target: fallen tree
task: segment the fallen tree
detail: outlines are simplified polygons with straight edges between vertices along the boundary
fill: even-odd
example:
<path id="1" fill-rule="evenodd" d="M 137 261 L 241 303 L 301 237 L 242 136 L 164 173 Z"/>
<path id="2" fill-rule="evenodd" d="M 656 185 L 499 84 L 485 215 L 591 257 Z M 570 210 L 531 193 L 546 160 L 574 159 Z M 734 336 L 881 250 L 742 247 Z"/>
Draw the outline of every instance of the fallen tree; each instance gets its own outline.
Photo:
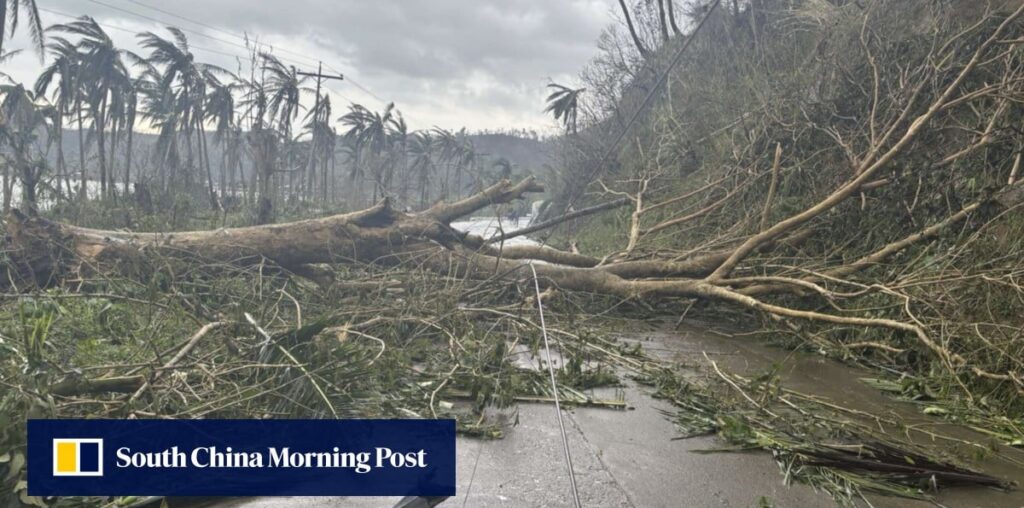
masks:
<path id="1" fill-rule="evenodd" d="M 220 230 L 174 233 L 138 233 L 94 230 L 58 223 L 14 211 L 7 220 L 9 249 L 16 271 L 40 285 L 51 284 L 66 276 L 106 270 L 122 270 L 148 258 L 172 258 L 247 265 L 268 262 L 301 273 L 307 264 L 345 262 L 393 264 L 412 263 L 468 279 L 488 279 L 500 274 L 525 276 L 524 265 L 533 261 L 542 286 L 614 296 L 624 299 L 693 298 L 719 300 L 776 316 L 848 325 L 887 328 L 909 333 L 955 372 L 965 361 L 930 338 L 924 328 L 915 323 L 823 313 L 770 304 L 750 296 L 777 293 L 811 294 L 831 299 L 838 295 L 818 284 L 820 277 L 795 278 L 778 276 L 729 278 L 719 275 L 729 262 L 742 257 L 746 242 L 733 251 L 721 251 L 683 261 L 659 260 L 630 260 L 608 263 L 578 254 L 536 245 L 497 250 L 483 239 L 452 229 L 451 222 L 487 207 L 521 198 L 526 193 L 544 191 L 531 177 L 514 184 L 505 180 L 468 198 L 452 203 L 440 203 L 423 212 L 410 214 L 393 210 L 387 199 L 364 211 L 289 223 Z M 983 204 L 975 203 L 940 223 L 892 244 L 862 259 L 829 271 L 833 276 L 848 275 L 938 234 L 942 229 L 960 221 Z M 1007 197 L 1021 194 L 1015 185 L 985 201 L 1005 204 Z M 977 375 L 1016 378 L 1011 375 L 989 373 L 973 368 Z"/>
<path id="2" fill-rule="evenodd" d="M 509 202 L 528 192 L 540 192 L 544 189 L 529 177 L 517 184 L 501 182 L 475 195 L 450 204 L 442 203 L 416 215 L 396 211 L 387 199 L 370 208 L 351 213 L 289 223 L 216 230 L 166 233 L 144 233 L 97 230 L 53 222 L 13 210 L 7 222 L 12 261 L 19 275 L 45 285 L 75 273 L 115 268 L 122 269 L 151 255 L 186 257 L 220 263 L 253 264 L 268 260 L 284 268 L 297 270 L 308 264 L 339 261 L 371 262 L 405 249 L 413 249 L 429 242 L 447 246 L 460 242 L 465 236 L 448 226 L 452 221 L 493 204 Z"/>
<path id="3" fill-rule="evenodd" d="M 472 279 L 488 279 L 498 276 L 527 276 L 521 267 L 534 261 L 542 285 L 627 299 L 685 299 L 716 300 L 766 314 L 780 320 L 806 320 L 843 326 L 883 328 L 907 337 L 939 361 L 956 381 L 964 373 L 1011 384 L 1024 394 L 1024 378 L 1010 365 L 991 372 L 970 364 L 944 340 L 936 340 L 929 326 L 917 319 L 908 304 L 902 319 L 873 317 L 841 309 L 834 302 L 850 295 L 838 288 L 853 288 L 856 294 L 872 292 L 902 300 L 909 297 L 881 281 L 861 282 L 847 279 L 927 240 L 983 211 L 1016 209 L 1023 194 L 1013 174 L 1001 188 L 993 189 L 945 217 L 852 262 L 778 268 L 756 258 L 794 246 L 815 234 L 814 223 L 845 203 L 891 184 L 895 176 L 905 178 L 912 168 L 892 177 L 882 174 L 914 148 L 922 136 L 947 130 L 935 120 L 966 112 L 985 118 L 986 127 L 963 146 L 948 147 L 948 154 L 937 154 L 929 167 L 945 166 L 993 143 L 994 125 L 1007 111 L 1005 95 L 1016 91 L 1013 84 L 1024 80 L 1024 68 L 1016 64 L 1016 48 L 1022 41 L 1006 37 L 1024 10 L 1024 4 L 986 29 L 981 22 L 956 33 L 937 35 L 931 52 L 914 68 L 899 68 L 898 91 L 874 95 L 859 149 L 836 132 L 832 133 L 848 158 L 850 172 L 810 205 L 775 221 L 769 220 L 777 192 L 772 188 L 743 233 L 707 241 L 715 248 L 700 249 L 687 256 L 662 256 L 639 249 L 649 237 L 719 213 L 746 196 L 754 180 L 770 174 L 777 185 L 784 150 L 778 142 L 771 144 L 771 172 L 731 171 L 692 191 L 649 205 L 652 176 L 635 182 L 636 193 L 548 220 L 529 229 L 533 232 L 590 214 L 634 203 L 626 248 L 600 258 L 543 246 L 504 246 L 501 240 L 512 238 L 514 233 L 485 240 L 453 229 L 450 223 L 493 205 L 503 204 L 544 189 L 530 177 L 517 183 L 503 181 L 460 201 L 439 204 L 418 213 L 398 212 L 387 199 L 365 210 L 311 220 L 232 229 L 167 233 L 138 233 L 87 229 L 13 212 L 7 221 L 8 247 L 15 279 L 46 285 L 111 270 L 145 273 L 153 260 L 184 258 L 217 264 L 251 265 L 269 263 L 300 274 L 312 263 L 416 264 L 444 273 Z M 655 219 L 650 227 L 641 226 L 647 215 L 692 198 L 697 200 L 688 211 Z M 884 82 L 875 75 L 872 85 L 877 90 Z M 986 84 L 996 75 L 1003 87 Z M 788 299 L 767 301 L 778 294 Z"/>
<path id="4" fill-rule="evenodd" d="M 889 382 L 891 391 L 923 390 L 933 413 L 956 410 L 965 397 L 1010 408 L 1023 389 L 1019 316 L 999 315 L 1024 300 L 1024 250 L 1012 247 L 1013 235 L 1024 230 L 1019 138 L 1024 70 L 1020 63 L 1020 10 L 967 26 L 919 35 L 928 57 L 919 60 L 883 55 L 870 30 L 888 11 L 875 8 L 875 17 L 864 16 L 864 65 L 836 78 L 865 96 L 841 92 L 832 104 L 780 104 L 771 95 L 740 122 L 698 138 L 733 145 L 730 154 L 686 173 L 653 157 L 609 175 L 590 204 L 510 233 L 481 239 L 452 228 L 453 221 L 543 190 L 535 181 L 501 182 L 466 199 L 409 214 L 385 200 L 363 211 L 303 221 L 215 231 L 144 233 L 88 229 L 15 212 L 7 220 L 4 256 L 12 262 L 4 279 L 24 301 L 6 301 L 26 355 L 10 357 L 9 372 L 30 372 L 60 360 L 44 353 L 55 343 L 75 349 L 97 321 L 116 324 L 97 333 L 110 348 L 112 358 L 87 370 L 57 369 L 17 387 L 27 402 L 42 394 L 56 399 L 63 416 L 211 417 L 452 416 L 452 399 L 470 399 L 477 405 L 551 397 L 533 371 L 517 371 L 510 360 L 540 332 L 525 294 L 532 294 L 531 262 L 553 305 L 549 330 L 566 340 L 560 347 L 573 391 L 558 395 L 579 405 L 594 402 L 581 393 L 602 371 L 573 371 L 571 366 L 598 363 L 639 372 L 703 432 L 720 432 L 738 446 L 767 448 L 798 478 L 812 470 L 833 479 L 833 496 L 901 484 L 899 495 L 924 496 L 920 484 L 1002 483 L 905 450 L 904 434 L 931 431 L 892 420 L 899 450 L 866 438 L 877 416 L 836 446 L 836 429 L 853 429 L 846 418 L 823 424 L 821 409 L 845 409 L 810 396 L 802 400 L 771 380 L 728 375 L 709 362 L 743 407 L 723 408 L 721 393 L 696 391 L 661 364 L 604 335 L 576 330 L 577 317 L 557 309 L 620 308 L 687 315 L 691 308 L 741 309 L 743 321 L 763 318 L 762 328 L 817 353 L 860 358 L 908 377 Z M 556 246 L 570 245 L 553 228 L 600 213 L 618 218 L 601 249 L 506 244 L 506 240 L 529 233 L 550 232 Z M 1019 425 L 994 411 L 989 419 L 968 421 L 1006 443 L 1018 443 Z M 460 416 L 460 431 L 491 436 L 480 414 Z M 654 128 L 653 135 L 687 140 L 688 131 Z M 945 310 L 963 306 L 978 316 L 946 318 Z M 918 388 L 937 378 L 952 391 Z M 637 137 L 645 153 L 662 153 L 657 137 L 649 148 Z M 989 298 L 1004 287 L 1011 304 Z M 996 254 L 977 263 L 972 257 L 985 249 Z M 45 337 L 57 313 L 56 339 Z M 990 444 L 970 443 L 971 449 L 989 453 Z M 978 188 L 955 185 L 978 177 Z M 843 470 L 835 478 L 815 469 Z M 121 355 L 137 344 L 135 358 Z M 978 287 L 981 297 L 961 296 Z M 35 287 L 65 286 L 39 293 Z"/>

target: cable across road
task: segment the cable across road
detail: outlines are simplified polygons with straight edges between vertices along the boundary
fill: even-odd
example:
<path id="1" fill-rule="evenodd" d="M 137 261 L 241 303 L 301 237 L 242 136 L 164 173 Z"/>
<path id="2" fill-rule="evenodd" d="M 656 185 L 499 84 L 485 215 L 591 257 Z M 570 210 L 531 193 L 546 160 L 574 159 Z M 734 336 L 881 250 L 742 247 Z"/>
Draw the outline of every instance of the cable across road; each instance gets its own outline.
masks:
<path id="1" fill-rule="evenodd" d="M 561 412 L 557 381 L 554 371 L 550 346 L 544 315 L 538 276 L 532 261 L 528 263 L 532 273 L 535 289 L 535 294 L 545 349 L 546 360 L 552 389 L 552 393 L 558 421 L 572 492 L 575 508 L 583 508 L 580 499 L 567 437 Z"/>
<path id="2" fill-rule="evenodd" d="M 289 49 L 271 44 L 258 42 L 258 36 L 254 40 L 243 34 L 236 33 L 171 11 L 136 0 L 123 0 L 136 5 L 215 32 L 224 35 L 236 38 L 246 44 L 259 44 L 292 56 L 280 58 L 294 64 L 315 66 L 321 63 L 330 70 L 346 76 L 346 80 L 360 90 L 384 105 L 389 102 L 376 94 L 352 78 L 351 73 L 342 72 L 328 63 Z M 87 0 L 93 3 L 148 20 L 163 22 L 153 18 L 125 8 L 114 6 L 100 0 Z M 177 27 L 183 31 L 205 37 L 224 44 L 228 44 L 248 50 L 248 46 L 229 41 L 200 32 L 181 27 Z M 351 101 L 331 88 L 326 88 L 345 99 Z M 303 59 L 306 63 L 299 61 Z"/>

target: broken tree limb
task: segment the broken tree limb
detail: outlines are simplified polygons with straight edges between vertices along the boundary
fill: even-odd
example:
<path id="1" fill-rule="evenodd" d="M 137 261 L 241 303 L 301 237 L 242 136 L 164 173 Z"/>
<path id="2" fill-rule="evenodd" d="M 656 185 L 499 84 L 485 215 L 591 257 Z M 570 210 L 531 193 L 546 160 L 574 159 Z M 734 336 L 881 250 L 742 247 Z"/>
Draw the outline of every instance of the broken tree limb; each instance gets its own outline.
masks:
<path id="1" fill-rule="evenodd" d="M 683 277 L 702 277 L 708 275 L 728 256 L 728 252 L 715 252 L 679 261 L 655 259 L 643 260 L 629 260 L 608 264 L 602 264 L 602 259 L 572 252 L 564 251 L 541 245 L 516 245 L 499 250 L 493 247 L 483 248 L 479 252 L 495 257 L 514 260 L 533 260 L 578 268 L 592 268 L 629 279 L 638 278 Z"/>
<path id="2" fill-rule="evenodd" d="M 595 257 L 577 253 L 565 251 L 542 245 L 522 245 L 506 246 L 501 249 L 490 245 L 486 245 L 480 248 L 480 252 L 507 259 L 528 259 L 581 268 L 591 268 L 600 264 L 601 260 Z"/>
<path id="3" fill-rule="evenodd" d="M 145 382 L 135 390 L 126 403 L 130 406 L 144 393 L 151 384 L 160 378 L 165 371 L 175 366 L 194 349 L 201 339 L 211 331 L 225 325 L 225 322 L 213 322 L 205 325 L 196 332 L 182 347 L 174 357 L 164 364 L 161 370 L 155 371 L 151 379 Z"/>
<path id="4" fill-rule="evenodd" d="M 467 248 L 474 248 L 483 254 L 506 259 L 521 260 L 532 260 L 579 268 L 595 268 L 627 279 L 684 277 L 699 278 L 709 275 L 732 253 L 728 250 L 714 251 L 681 260 L 651 259 L 628 259 L 606 264 L 604 259 L 573 252 L 565 251 L 542 245 L 521 245 L 509 246 L 499 249 L 491 245 L 479 245 L 475 242 L 463 242 Z M 761 246 L 758 252 L 765 252 L 780 246 L 795 247 L 805 240 L 814 232 L 810 229 L 804 229 L 790 235 L 779 242 L 771 242 Z"/>
<path id="5" fill-rule="evenodd" d="M 508 181 L 500 182 L 478 193 L 459 201 L 452 203 L 439 203 L 421 214 L 447 224 L 458 218 L 464 217 L 493 204 L 506 203 L 522 197 L 523 194 L 531 192 L 544 192 L 544 187 L 535 182 L 533 177 L 529 177 L 512 186 Z"/>
<path id="6" fill-rule="evenodd" d="M 62 381 L 52 386 L 50 390 L 50 394 L 61 396 L 71 396 L 102 393 L 132 393 L 140 388 L 146 381 L 144 376 L 135 375 L 94 379 L 70 379 Z"/>
<path id="7" fill-rule="evenodd" d="M 662 280 L 628 280 L 603 270 L 557 266 L 548 264 L 536 264 L 535 268 L 540 286 L 566 290 L 593 293 L 631 299 L 661 297 L 683 297 L 711 299 L 736 304 L 742 307 L 777 316 L 846 325 L 885 328 L 910 334 L 929 350 L 936 354 L 951 369 L 963 363 L 962 357 L 950 352 L 931 339 L 923 328 L 918 325 L 889 319 L 842 316 L 796 309 L 771 304 L 718 285 L 714 280 L 681 278 Z M 438 270 L 455 271 L 459 276 L 474 279 L 488 279 L 496 273 L 515 273 L 527 266 L 524 262 L 498 259 L 461 248 L 424 253 L 417 261 L 421 266 L 431 266 Z"/>
<path id="8" fill-rule="evenodd" d="M 885 245 L 879 249 L 852 262 L 828 269 L 818 276 L 804 277 L 803 282 L 816 282 L 826 278 L 836 279 L 845 277 L 883 262 L 892 256 L 908 248 L 924 241 L 934 239 L 951 226 L 966 220 L 974 213 L 988 205 L 996 205 L 1006 209 L 1012 209 L 1024 204 L 1024 185 L 1017 184 L 1004 187 L 989 198 L 971 203 L 939 222 Z M 782 288 L 775 284 L 760 284 L 743 288 L 738 292 L 750 296 L 779 292 Z"/>
<path id="9" fill-rule="evenodd" d="M 775 151 L 773 164 L 771 172 L 771 179 L 769 188 L 762 213 L 759 231 L 763 231 L 767 228 L 769 215 L 776 191 L 778 183 L 778 177 L 782 153 L 781 143 L 777 143 Z"/>
<path id="10" fill-rule="evenodd" d="M 857 170 L 853 179 L 837 188 L 823 200 L 799 213 L 779 222 L 758 234 L 749 238 L 733 252 L 731 256 L 709 277 L 716 279 L 727 277 L 745 257 L 760 245 L 791 231 L 824 212 L 829 210 L 858 190 L 863 184 L 868 182 L 876 172 L 887 165 L 913 141 L 933 117 L 951 101 L 961 85 L 982 60 L 988 48 L 996 42 L 1009 25 L 1024 13 L 1024 3 L 998 25 L 998 26 L 975 50 L 969 61 L 936 99 L 904 129 L 901 136 L 886 150 L 882 152 L 892 134 L 896 133 L 906 117 L 910 115 L 914 100 L 910 101 L 896 120 L 892 122 L 883 138 L 871 148 Z"/>
<path id="11" fill-rule="evenodd" d="M 452 204 L 441 203 L 418 214 L 405 214 L 392 209 L 386 200 L 360 212 L 289 223 L 223 230 L 164 234 L 90 230 L 12 213 L 8 228 L 14 249 L 10 250 L 12 257 L 40 254 L 31 247 L 53 245 L 43 253 L 57 252 L 56 261 L 95 265 L 124 262 L 152 255 L 197 256 L 221 263 L 241 263 L 269 259 L 285 267 L 321 262 L 345 262 L 416 265 L 448 275 L 486 281 L 501 273 L 522 277 L 529 260 L 548 258 L 548 263 L 535 265 L 541 284 L 545 287 L 617 297 L 624 299 L 691 298 L 717 300 L 771 315 L 844 325 L 885 328 L 909 334 L 953 371 L 962 364 L 962 359 L 932 340 L 921 325 L 902 321 L 838 315 L 790 308 L 768 303 L 730 287 L 728 278 L 715 278 L 713 274 L 738 252 L 730 249 L 676 261 L 658 259 L 630 260 L 608 263 L 590 257 L 537 246 L 515 247 L 501 251 L 449 226 L 448 222 L 496 203 L 507 202 L 540 188 L 530 178 L 514 185 L 506 181 Z M 751 249 L 761 251 L 782 243 L 799 242 L 813 230 L 801 228 L 759 243 Z M 216 323 L 198 331 L 165 367 L 183 358 Z M 147 382 L 132 394 L 133 401 L 148 388 Z M 914 243 L 934 235 L 928 230 Z"/>
<path id="12" fill-rule="evenodd" d="M 42 285 L 54 282 L 63 274 L 79 271 L 84 266 L 92 270 L 123 268 L 152 256 L 194 257 L 219 263 L 254 264 L 266 259 L 302 274 L 310 264 L 340 261 L 372 263 L 398 253 L 458 246 L 481 249 L 484 254 L 499 255 L 498 249 L 482 243 L 479 238 L 451 229 L 446 223 L 491 205 L 521 198 L 523 194 L 542 190 L 530 177 L 516 184 L 502 182 L 468 198 L 450 204 L 440 203 L 421 213 L 405 214 L 392 209 L 386 200 L 363 211 L 288 223 L 218 230 L 168 233 L 138 233 L 89 229 L 55 222 L 14 212 L 8 219 L 11 255 L 16 264 L 33 274 Z M 717 252 L 680 261 L 652 260 L 625 261 L 603 265 L 601 259 L 539 246 L 510 246 L 500 251 L 501 257 L 508 259 L 533 259 L 570 267 L 588 268 L 626 278 L 679 277 L 701 277 L 715 269 L 723 260 L 723 253 Z"/>
<path id="13" fill-rule="evenodd" d="M 630 199 L 626 197 L 622 197 L 608 202 L 574 211 L 517 230 L 500 234 L 486 240 L 487 243 L 499 243 L 517 237 L 526 235 L 552 227 L 570 220 L 594 214 L 603 211 L 620 207 L 630 203 Z"/>

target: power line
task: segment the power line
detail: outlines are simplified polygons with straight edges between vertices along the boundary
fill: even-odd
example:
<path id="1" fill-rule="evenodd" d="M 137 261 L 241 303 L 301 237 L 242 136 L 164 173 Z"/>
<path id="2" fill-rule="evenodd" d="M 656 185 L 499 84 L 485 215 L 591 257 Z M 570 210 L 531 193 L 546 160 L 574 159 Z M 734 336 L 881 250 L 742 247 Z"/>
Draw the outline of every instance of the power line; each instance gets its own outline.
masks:
<path id="1" fill-rule="evenodd" d="M 176 28 L 184 32 L 200 36 L 214 41 L 233 46 L 249 51 L 249 46 L 209 35 L 198 31 L 169 24 L 163 20 L 125 8 L 112 5 L 100 0 L 87 0 L 93 3 L 102 6 L 149 21 Z M 182 15 L 135 0 L 124 0 L 130 3 L 144 7 L 171 17 L 191 23 L 243 41 L 250 42 L 249 38 Z M 309 62 L 303 63 L 290 58 L 280 57 L 282 61 L 299 66 L 319 64 L 319 61 L 293 51 L 266 43 L 259 43 L 258 39 L 250 41 L 256 45 L 262 45 L 275 51 L 295 55 Z M 361 91 L 385 105 L 389 102 L 373 92 L 368 88 L 352 78 L 350 74 L 345 73 L 335 68 L 328 63 L 323 64 L 334 72 L 346 75 L 346 80 Z M 205 51 L 231 56 L 238 56 L 206 48 Z M 252 61 L 251 57 L 244 59 Z"/>
<path id="2" fill-rule="evenodd" d="M 250 57 L 190 44 L 191 49 L 203 51 L 243 60 L 247 61 L 251 63 L 257 63 L 254 59 Z M 137 31 L 109 24 L 96 22 L 101 27 L 107 30 L 113 30 L 129 34 L 134 36 L 138 35 Z M 326 92 L 336 96 L 346 103 L 356 104 L 356 102 L 344 94 L 325 84 L 323 86 Z M 75 15 L 44 7 L 39 7 L 40 12 L 41 11 L 71 19 L 78 19 L 82 16 Z M 385 101 L 360 85 L 353 84 L 384 103 Z M 326 64 L 325 65 L 336 72 L 341 72 Z M 349 77 L 348 81 L 352 82 Z"/>
<path id="3" fill-rule="evenodd" d="M 143 19 L 163 25 L 172 27 L 187 33 L 200 36 L 224 44 L 235 46 L 248 51 L 250 48 L 238 43 L 215 37 L 209 35 L 204 33 L 189 29 L 167 24 L 165 21 L 116 6 L 97 0 L 88 0 L 89 2 L 109 8 L 119 12 L 131 15 Z"/>
<path id="4" fill-rule="evenodd" d="M 719 5 L 722 0 L 714 0 L 705 7 L 705 13 L 696 26 L 676 52 L 668 65 L 643 100 L 638 108 L 634 111 L 629 120 L 619 134 L 607 148 L 598 163 L 590 169 L 585 180 L 587 186 L 598 171 L 602 169 L 626 135 L 642 113 L 665 84 L 670 73 L 681 61 L 686 51 Z M 572 207 L 582 194 L 580 194 L 570 200 L 566 209 Z"/>
<path id="5" fill-rule="evenodd" d="M 222 29 L 209 24 L 192 19 L 157 7 L 134 0 L 124 0 L 136 5 L 156 11 L 168 16 L 194 24 L 219 33 L 233 37 L 238 37 L 244 39 L 244 37 L 239 37 L 239 35 Z"/>
<path id="6" fill-rule="evenodd" d="M 325 90 L 329 93 L 331 93 L 337 96 L 347 103 L 355 103 L 355 102 L 343 94 L 339 92 L 328 86 L 325 86 Z"/>
<path id="7" fill-rule="evenodd" d="M 318 62 L 308 57 L 295 52 L 266 43 L 258 42 L 258 38 L 252 39 L 169 11 L 134 0 L 124 0 L 134 4 L 151 9 L 164 15 L 188 22 L 241 40 L 259 47 L 260 46 L 279 52 L 297 55 L 312 62 Z M 170 27 L 217 42 L 245 50 L 247 54 L 251 50 L 249 46 L 214 36 L 198 31 L 174 25 L 158 18 L 140 13 L 99 0 L 87 0 L 92 3 L 151 22 Z M 194 45 L 190 43 L 190 47 L 197 50 L 255 63 L 253 58 L 206 47 Z M 346 80 L 362 92 L 384 105 L 390 103 L 354 79 L 350 75 L 346 75 Z M 96 22 L 103 28 L 138 35 L 135 31 L 120 27 Z M 80 17 L 40 6 L 40 10 L 69 18 L 76 19 Z M 352 103 L 356 102 L 330 87 L 324 86 L 327 90 L 347 102 Z M 286 57 L 278 57 L 284 62 L 298 66 L 304 66 L 308 64 Z M 340 74 L 345 74 L 328 63 L 323 63 L 326 67 Z"/>
<path id="8" fill-rule="evenodd" d="M 250 57 L 190 44 L 191 49 L 213 53 L 254 63 L 255 61 Z M 132 35 L 137 35 L 137 31 L 113 25 L 97 22 L 97 25 L 107 30 L 113 30 L 126 33 Z M 77 19 L 81 17 L 75 15 L 43 7 L 39 7 L 40 11 L 72 19 Z M 343 94 L 326 85 L 325 89 L 347 102 L 355 102 Z"/>
<path id="9" fill-rule="evenodd" d="M 87 0 L 90 2 L 142 19 L 180 30 L 184 32 L 206 38 L 220 43 L 225 44 L 249 51 L 253 49 L 246 45 L 217 37 L 198 31 L 170 24 L 163 20 L 104 2 L 100 0 Z M 297 66 L 316 65 L 317 60 L 301 56 L 309 62 L 305 63 L 290 58 L 280 57 L 280 60 Z M 174 14 L 166 10 L 150 7 L 155 10 L 169 16 L 195 23 L 201 26 L 210 27 L 209 25 L 194 21 L 182 16 Z M 266 43 L 262 43 L 252 40 L 252 44 L 257 46 L 261 45 L 282 52 L 293 53 Z M 220 29 L 212 28 L 222 33 L 247 41 L 246 37 L 231 33 Z M 144 6 L 146 5 L 135 1 L 131 2 Z M 251 58 L 246 58 L 251 61 Z"/>
<path id="10" fill-rule="evenodd" d="M 535 294 L 546 355 L 546 361 L 551 383 L 553 399 L 562 440 L 564 455 L 566 461 L 574 504 L 576 508 L 582 507 L 569 446 L 561 411 L 558 388 L 554 371 L 553 362 L 544 316 L 542 297 L 539 286 L 539 280 L 533 261 L 527 263 L 532 273 L 535 289 Z"/>
<path id="11" fill-rule="evenodd" d="M 192 49 L 218 54 L 234 58 L 240 58 L 252 62 L 252 58 L 209 48 L 189 44 Z M 137 31 L 113 25 L 97 22 L 97 25 L 105 29 L 118 31 L 130 34 L 134 36 L 138 35 Z M 63 12 L 43 7 L 39 7 L 38 9 L 45 12 L 73 19 L 78 19 L 82 16 L 78 16 Z"/>
<path id="12" fill-rule="evenodd" d="M 387 104 L 388 102 L 354 80 L 349 76 L 347 80 L 362 91 L 367 94 L 379 101 L 383 104 Z M 345 74 L 330 65 L 325 63 L 326 66 L 331 70 L 340 74 Z"/>
<path id="13" fill-rule="evenodd" d="M 222 34 L 237 38 L 244 41 L 250 41 L 248 37 L 215 26 L 181 15 L 135 0 L 123 0 L 155 11 L 171 17 L 191 23 Z M 257 41 L 251 41 L 255 44 L 262 44 L 275 50 L 301 58 L 315 64 L 319 62 L 303 54 L 283 48 L 277 47 L 271 44 L 265 43 L 260 43 Z M 334 70 L 340 73 L 340 71 Z"/>
<path id="14" fill-rule="evenodd" d="M 280 57 L 279 59 L 288 63 L 300 66 L 317 64 L 316 60 L 282 48 L 278 48 L 270 44 L 248 39 L 244 36 L 237 35 L 201 22 L 195 21 L 168 11 L 137 2 L 133 0 L 127 0 L 133 3 L 147 7 L 161 13 L 199 25 L 239 39 L 247 43 L 251 42 L 255 46 L 263 46 L 270 49 L 297 55 L 306 60 L 307 64 L 290 58 Z M 250 46 L 210 35 L 202 32 L 167 23 L 163 20 L 120 7 L 98 0 L 87 0 L 93 3 L 136 17 L 180 30 L 184 32 L 206 38 L 220 43 L 225 44 L 249 51 L 251 50 Z M 246 58 L 251 61 L 251 58 Z"/>
<path id="15" fill-rule="evenodd" d="M 248 42 L 249 38 L 182 15 L 135 0 L 123 0 L 133 4 L 144 7 L 171 17 L 181 20 Z M 354 86 L 383 104 L 387 104 L 388 102 L 367 88 L 351 78 L 351 76 L 335 68 L 328 63 L 323 63 L 327 68 L 335 72 L 346 75 L 346 79 Z M 321 62 L 300 53 L 266 43 L 251 41 L 255 44 L 261 44 L 274 50 L 283 53 L 294 55 L 307 61 L 306 65 L 316 65 Z M 126 9 L 114 6 L 98 0 L 88 0 L 91 2 L 152 21 L 163 23 L 163 21 Z M 184 31 L 206 37 L 219 42 L 236 46 L 248 50 L 248 46 L 244 46 L 234 42 L 213 37 L 193 30 L 177 27 Z M 286 58 L 280 58 L 291 63 L 301 63 L 294 60 Z"/>

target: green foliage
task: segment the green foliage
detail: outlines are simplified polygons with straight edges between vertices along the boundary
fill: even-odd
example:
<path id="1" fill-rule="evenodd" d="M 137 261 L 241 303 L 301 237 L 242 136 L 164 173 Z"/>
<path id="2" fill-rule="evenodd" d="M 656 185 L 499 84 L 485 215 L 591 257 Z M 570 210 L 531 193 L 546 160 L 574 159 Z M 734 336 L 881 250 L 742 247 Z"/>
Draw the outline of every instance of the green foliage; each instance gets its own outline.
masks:
<path id="1" fill-rule="evenodd" d="M 848 410 L 816 397 L 781 389 L 774 369 L 752 379 L 722 373 L 715 368 L 719 378 L 700 383 L 674 379 L 668 371 L 654 377 L 660 395 L 668 397 L 678 409 L 669 415 L 686 437 L 714 433 L 726 444 L 699 453 L 717 453 L 756 450 L 769 450 L 784 473 L 786 482 L 796 481 L 808 484 L 829 494 L 842 506 L 858 506 L 868 493 L 931 501 L 936 489 L 957 484 L 969 476 L 982 484 L 1006 487 L 1006 482 L 973 471 L 940 449 L 915 444 L 912 434 L 917 429 L 888 427 L 889 422 L 854 410 Z M 952 439 L 942 434 L 929 434 L 925 431 L 926 438 Z M 982 445 L 964 441 L 976 451 Z"/>
<path id="2" fill-rule="evenodd" d="M 620 116 L 630 116 L 666 64 L 656 57 L 638 62 L 620 62 L 612 43 L 582 75 L 589 93 L 582 98 L 602 121 L 561 143 L 562 187 L 554 195 L 577 208 L 609 199 L 593 178 L 615 192 L 636 195 L 638 181 L 650 179 L 646 208 L 712 185 L 708 190 L 645 212 L 639 223 L 642 234 L 631 257 L 684 259 L 734 246 L 762 229 L 762 213 L 768 226 L 809 209 L 852 178 L 858 163 L 877 149 L 883 153 L 952 81 L 1007 13 L 996 8 L 988 18 L 970 2 L 833 2 L 773 0 L 717 12 L 670 75 L 667 86 L 628 134 L 609 165 L 598 167 L 596 159 L 621 132 Z M 1024 413 L 1019 375 L 1023 317 L 1024 220 L 1019 205 L 1009 208 L 990 202 L 964 220 L 849 277 L 821 282 L 840 297 L 818 298 L 813 295 L 765 295 L 772 303 L 800 309 L 917 323 L 964 363 L 950 368 L 911 335 L 881 328 L 843 327 L 823 323 L 762 320 L 774 343 L 819 352 L 840 360 L 927 378 L 935 396 L 974 406 L 983 398 L 1013 419 Z M 850 263 L 944 220 L 972 203 L 985 201 L 1005 188 L 1020 148 L 1015 126 L 1024 118 L 1024 108 L 981 95 L 940 111 L 921 132 L 872 176 L 878 185 L 843 201 L 809 221 L 805 240 L 749 255 L 735 274 L 808 277 Z M 627 244 L 632 206 L 564 225 L 549 243 L 564 247 L 572 243 L 597 258 L 621 252 Z M 1015 73 L 1023 51 L 1015 45 L 1002 53 L 994 47 L 954 91 L 954 97 L 969 94 Z M 776 193 L 766 208 L 776 145 L 782 150 Z M 895 136 L 875 148 L 871 144 L 890 126 Z M 1019 19 L 1006 29 L 1016 38 L 1024 29 Z M 655 230 L 660 223 L 688 217 L 678 225 Z M 974 368 L 997 376 L 980 376 Z"/>

